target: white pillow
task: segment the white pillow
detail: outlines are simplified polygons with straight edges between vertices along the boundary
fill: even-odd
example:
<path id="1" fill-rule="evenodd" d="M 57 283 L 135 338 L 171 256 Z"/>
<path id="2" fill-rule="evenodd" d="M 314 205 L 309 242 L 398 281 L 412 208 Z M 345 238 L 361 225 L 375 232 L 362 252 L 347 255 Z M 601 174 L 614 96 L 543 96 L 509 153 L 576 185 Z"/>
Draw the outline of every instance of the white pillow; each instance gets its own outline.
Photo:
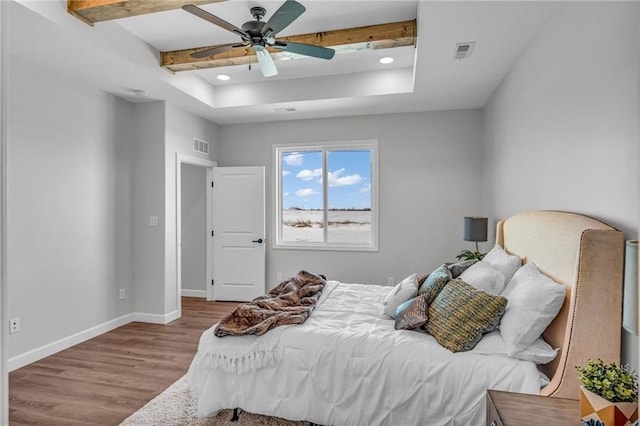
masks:
<path id="1" fill-rule="evenodd" d="M 522 261 L 520 257 L 516 255 L 510 255 L 502 249 L 502 247 L 495 245 L 493 249 L 491 250 L 484 256 L 483 261 L 489 262 L 495 268 L 503 274 L 505 278 L 505 283 L 509 282 L 518 268 L 522 267 Z"/>
<path id="2" fill-rule="evenodd" d="M 417 295 L 418 287 L 417 274 L 412 274 L 396 285 L 389 293 L 386 297 L 383 303 L 384 313 L 390 317 L 395 318 L 395 312 L 397 307 L 401 304 Z"/>
<path id="3" fill-rule="evenodd" d="M 494 295 L 500 295 L 505 287 L 505 278 L 502 273 L 492 266 L 492 264 L 483 260 L 474 264 L 462 273 L 458 278 L 471 285 L 477 289 L 485 291 Z"/>
<path id="4" fill-rule="evenodd" d="M 509 356 L 518 359 L 533 362 L 537 364 L 546 364 L 552 361 L 558 355 L 558 349 L 554 349 L 542 338 L 536 339 L 533 344 L 522 350 L 510 356 L 505 342 L 499 331 L 497 330 L 485 334 L 478 344 L 469 352 L 487 355 L 498 355 Z"/>
<path id="5" fill-rule="evenodd" d="M 550 278 L 540 272 L 535 263 L 528 263 L 516 272 L 502 294 L 508 301 L 505 313 L 501 320 L 499 328 L 511 355 L 525 349 L 540 337 L 542 333 L 558 313 L 562 306 L 565 296 L 565 286 L 557 283 Z"/>

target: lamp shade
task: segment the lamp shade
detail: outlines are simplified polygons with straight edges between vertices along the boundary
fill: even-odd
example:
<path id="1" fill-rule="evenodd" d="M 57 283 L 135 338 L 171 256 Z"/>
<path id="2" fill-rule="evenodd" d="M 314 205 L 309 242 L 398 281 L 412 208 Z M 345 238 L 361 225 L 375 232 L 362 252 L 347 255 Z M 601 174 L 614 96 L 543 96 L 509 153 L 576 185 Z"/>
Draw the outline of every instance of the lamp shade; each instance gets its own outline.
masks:
<path id="1" fill-rule="evenodd" d="M 464 235 L 463 239 L 466 241 L 482 242 L 487 241 L 487 227 L 488 219 L 485 217 L 464 217 Z"/>
<path id="2" fill-rule="evenodd" d="M 638 240 L 630 240 L 626 241 L 625 256 L 624 279 L 623 319 L 623 327 L 630 332 L 638 336 L 638 258 Z"/>

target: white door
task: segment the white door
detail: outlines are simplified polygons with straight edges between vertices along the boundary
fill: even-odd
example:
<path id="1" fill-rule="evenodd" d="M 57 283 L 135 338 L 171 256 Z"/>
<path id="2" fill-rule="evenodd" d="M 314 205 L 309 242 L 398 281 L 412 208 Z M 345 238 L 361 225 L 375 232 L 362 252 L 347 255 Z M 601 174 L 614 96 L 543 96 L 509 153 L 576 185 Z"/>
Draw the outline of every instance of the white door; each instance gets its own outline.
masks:
<path id="1" fill-rule="evenodd" d="M 214 169 L 213 202 L 213 292 L 213 300 L 248 301 L 265 293 L 265 180 L 265 167 L 219 167 Z"/>

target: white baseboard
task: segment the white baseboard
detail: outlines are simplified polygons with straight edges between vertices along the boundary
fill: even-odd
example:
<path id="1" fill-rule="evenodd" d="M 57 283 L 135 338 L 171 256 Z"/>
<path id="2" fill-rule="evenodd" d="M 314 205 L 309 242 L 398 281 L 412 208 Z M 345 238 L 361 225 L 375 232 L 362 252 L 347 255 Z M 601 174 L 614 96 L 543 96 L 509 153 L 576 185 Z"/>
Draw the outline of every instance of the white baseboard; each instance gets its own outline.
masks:
<path id="1" fill-rule="evenodd" d="M 179 318 L 180 316 L 177 310 L 167 314 L 157 314 L 141 313 L 137 312 L 133 314 L 133 318 L 132 321 L 144 322 L 158 324 L 166 324 Z"/>
<path id="2" fill-rule="evenodd" d="M 109 321 L 43 346 L 13 357 L 8 360 L 8 370 L 10 372 L 27 365 L 47 357 L 115 329 L 135 321 L 159 324 L 166 324 L 181 317 L 179 311 L 174 311 L 167 314 L 154 314 L 134 312 Z"/>
<path id="3" fill-rule="evenodd" d="M 184 289 L 184 287 L 181 291 L 181 295 L 185 297 L 191 297 L 206 298 L 206 290 L 200 290 Z"/>
<path id="4" fill-rule="evenodd" d="M 134 314 L 128 314 L 115 319 L 93 327 L 32 350 L 20 355 L 13 357 L 8 360 L 8 368 L 10 372 L 22 367 L 66 349 L 90 339 L 127 324 L 133 321 Z"/>

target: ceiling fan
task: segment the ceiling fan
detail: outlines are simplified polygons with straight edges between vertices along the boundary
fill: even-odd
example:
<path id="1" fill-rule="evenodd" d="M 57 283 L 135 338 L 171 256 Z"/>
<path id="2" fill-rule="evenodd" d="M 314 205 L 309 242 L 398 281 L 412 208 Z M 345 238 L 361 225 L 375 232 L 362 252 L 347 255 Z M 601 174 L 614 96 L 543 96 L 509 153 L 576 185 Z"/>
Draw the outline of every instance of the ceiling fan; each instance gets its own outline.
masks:
<path id="1" fill-rule="evenodd" d="M 265 77 L 276 76 L 278 72 L 272 57 L 266 48 L 273 48 L 307 56 L 325 59 L 332 59 L 335 53 L 334 49 L 302 43 L 279 41 L 275 39 L 277 33 L 284 29 L 302 14 L 306 9 L 303 5 L 293 0 L 286 0 L 267 22 L 262 21 L 266 13 L 265 9 L 261 7 L 252 7 L 250 11 L 255 20 L 246 22 L 240 28 L 194 5 L 183 5 L 183 9 L 209 22 L 240 36 L 242 40 L 240 44 L 232 43 L 218 46 L 191 54 L 192 57 L 199 58 L 210 56 L 236 48 L 243 48 L 250 47 L 255 51 L 260 69 Z"/>

